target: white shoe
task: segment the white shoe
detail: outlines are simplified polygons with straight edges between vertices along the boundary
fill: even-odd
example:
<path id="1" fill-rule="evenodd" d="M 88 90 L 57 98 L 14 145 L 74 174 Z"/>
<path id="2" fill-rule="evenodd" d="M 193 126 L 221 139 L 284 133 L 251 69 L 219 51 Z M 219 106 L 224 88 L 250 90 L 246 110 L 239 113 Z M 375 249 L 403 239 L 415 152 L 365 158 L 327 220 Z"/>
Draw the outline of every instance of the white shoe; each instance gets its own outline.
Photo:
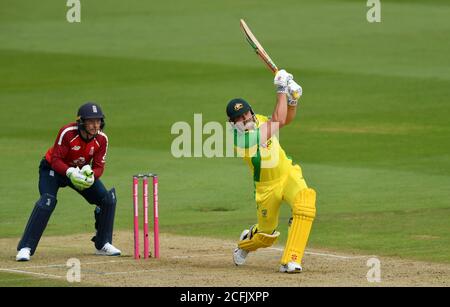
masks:
<path id="1" fill-rule="evenodd" d="M 96 250 L 96 254 L 98 255 L 111 256 L 117 256 L 121 255 L 121 251 L 115 247 L 111 244 L 110 243 L 106 243 L 101 250 Z"/>
<path id="2" fill-rule="evenodd" d="M 239 248 L 236 248 L 233 253 L 233 260 L 236 266 L 242 265 L 245 263 L 246 259 L 247 256 L 249 252 Z M 240 236 L 240 241 L 244 240 L 247 236 L 250 231 L 247 229 L 243 231 Z"/>
<path id="3" fill-rule="evenodd" d="M 246 259 L 247 256 L 249 252 L 239 248 L 236 248 L 233 253 L 233 259 L 236 266 L 242 265 L 245 263 Z"/>
<path id="4" fill-rule="evenodd" d="M 31 256 L 31 249 L 29 248 L 22 248 L 18 253 L 16 256 L 16 261 L 29 261 Z"/>
<path id="5" fill-rule="evenodd" d="M 287 273 L 298 273 L 302 272 L 302 268 L 301 265 L 295 262 L 289 262 L 288 264 L 282 265 L 280 267 L 280 272 Z"/>

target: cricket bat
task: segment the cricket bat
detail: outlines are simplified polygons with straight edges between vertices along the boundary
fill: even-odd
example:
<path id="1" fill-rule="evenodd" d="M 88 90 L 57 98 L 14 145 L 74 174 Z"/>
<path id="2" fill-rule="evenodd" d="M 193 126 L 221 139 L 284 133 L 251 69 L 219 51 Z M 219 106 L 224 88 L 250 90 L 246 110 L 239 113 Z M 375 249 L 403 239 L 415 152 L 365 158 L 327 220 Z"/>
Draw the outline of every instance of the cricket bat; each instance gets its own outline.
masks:
<path id="1" fill-rule="evenodd" d="M 242 18 L 240 21 L 240 25 L 243 32 L 248 42 L 253 49 L 260 58 L 273 73 L 275 74 L 278 72 L 278 68 L 274 62 L 270 57 L 256 38 L 246 23 Z M 294 92 L 294 98 L 298 100 L 299 96 L 298 93 Z"/>

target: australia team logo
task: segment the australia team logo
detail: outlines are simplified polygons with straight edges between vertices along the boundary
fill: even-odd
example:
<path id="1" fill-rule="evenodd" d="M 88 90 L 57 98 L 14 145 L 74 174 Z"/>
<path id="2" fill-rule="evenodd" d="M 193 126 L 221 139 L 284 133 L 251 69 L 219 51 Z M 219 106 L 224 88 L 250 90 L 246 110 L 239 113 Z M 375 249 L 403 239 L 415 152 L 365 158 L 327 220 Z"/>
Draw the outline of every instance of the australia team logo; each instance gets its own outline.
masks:
<path id="1" fill-rule="evenodd" d="M 243 108 L 243 104 L 241 103 L 236 103 L 234 106 L 234 110 L 237 111 L 238 111 Z"/>

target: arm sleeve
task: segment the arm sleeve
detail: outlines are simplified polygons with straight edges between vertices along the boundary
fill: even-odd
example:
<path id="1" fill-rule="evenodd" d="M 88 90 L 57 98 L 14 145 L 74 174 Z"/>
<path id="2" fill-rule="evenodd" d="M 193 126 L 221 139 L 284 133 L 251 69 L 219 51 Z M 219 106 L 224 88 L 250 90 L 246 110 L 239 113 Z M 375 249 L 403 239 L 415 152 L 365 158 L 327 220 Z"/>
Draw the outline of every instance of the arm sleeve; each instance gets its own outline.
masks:
<path id="1" fill-rule="evenodd" d="M 60 131 L 54 144 L 51 159 L 51 167 L 58 173 L 64 176 L 66 176 L 66 172 L 69 167 L 64 161 L 64 159 L 69 151 L 70 147 L 66 136 L 62 137 L 61 144 L 59 144 L 60 134 L 61 136 L 62 131 Z"/>
<path id="2" fill-rule="evenodd" d="M 106 158 L 108 146 L 108 139 L 104 138 L 98 151 L 93 155 L 92 169 L 94 173 L 95 178 L 100 178 L 103 174 L 106 161 Z"/>

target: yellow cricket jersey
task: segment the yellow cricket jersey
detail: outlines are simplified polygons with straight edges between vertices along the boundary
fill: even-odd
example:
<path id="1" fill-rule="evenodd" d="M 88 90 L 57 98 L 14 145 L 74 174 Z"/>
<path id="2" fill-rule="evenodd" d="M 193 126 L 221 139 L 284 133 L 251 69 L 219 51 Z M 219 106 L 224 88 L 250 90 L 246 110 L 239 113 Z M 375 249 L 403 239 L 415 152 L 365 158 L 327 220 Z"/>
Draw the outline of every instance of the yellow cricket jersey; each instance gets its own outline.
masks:
<path id="1" fill-rule="evenodd" d="M 256 130 L 241 132 L 234 128 L 234 144 L 237 154 L 245 160 L 253 173 L 254 182 L 266 182 L 278 179 L 287 174 L 292 162 L 286 155 L 284 150 L 282 149 L 277 137 L 274 135 L 264 144 L 260 144 L 260 133 L 259 129 L 261 125 L 269 120 L 269 118 L 265 116 L 257 114 L 256 117 Z"/>

